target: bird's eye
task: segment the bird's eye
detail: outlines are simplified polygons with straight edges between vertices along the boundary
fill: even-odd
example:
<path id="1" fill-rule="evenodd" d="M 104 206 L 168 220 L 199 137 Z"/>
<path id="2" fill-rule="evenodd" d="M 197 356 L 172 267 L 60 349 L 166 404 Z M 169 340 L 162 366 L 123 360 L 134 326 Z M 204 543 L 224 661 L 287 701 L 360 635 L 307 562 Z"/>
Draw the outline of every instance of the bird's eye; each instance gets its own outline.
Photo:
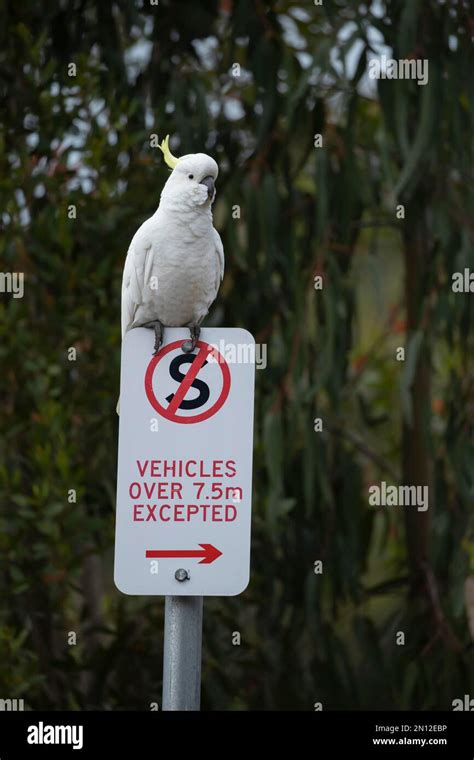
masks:
<path id="1" fill-rule="evenodd" d="M 190 179 L 194 179 L 194 175 L 193 174 L 189 174 L 188 177 Z"/>

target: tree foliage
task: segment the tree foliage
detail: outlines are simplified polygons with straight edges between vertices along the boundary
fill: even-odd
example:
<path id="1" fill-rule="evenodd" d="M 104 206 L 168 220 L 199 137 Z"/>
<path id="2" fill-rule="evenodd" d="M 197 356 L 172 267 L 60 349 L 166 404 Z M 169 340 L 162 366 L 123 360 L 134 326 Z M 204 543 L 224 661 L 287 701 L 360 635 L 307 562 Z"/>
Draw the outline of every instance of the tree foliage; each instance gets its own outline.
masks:
<path id="1" fill-rule="evenodd" d="M 149 136 L 170 134 L 173 153 L 210 152 L 221 166 L 214 215 L 226 251 L 226 277 L 208 323 L 247 327 L 268 349 L 268 367 L 257 374 L 252 578 L 241 597 L 206 599 L 203 665 L 203 707 L 215 709 L 311 709 L 319 701 L 327 708 L 450 708 L 453 699 L 474 690 L 468 608 L 474 605 L 468 579 L 474 572 L 472 295 L 452 292 L 451 274 L 473 266 L 473 15 L 468 2 L 401 0 L 371 3 L 325 0 L 322 6 L 285 0 L 279 2 L 163 0 L 157 6 L 135 0 L 5 1 L 0 12 L 1 270 L 25 273 L 25 298 L 1 295 L 0 624 L 0 694 L 24 699 L 31 708 L 147 709 L 161 694 L 163 600 L 122 597 L 112 580 L 120 339 L 119 316 L 121 273 L 128 244 L 138 225 L 155 210 L 168 171 Z M 383 480 L 393 484 L 430 484 L 430 509 L 425 513 L 369 506 L 368 487 Z M 429 82 L 367 78 L 367 62 L 383 50 L 392 57 L 429 60 Z M 241 632 L 241 646 L 232 646 L 232 632 Z M 405 362 L 395 361 L 399 346 L 405 346 Z M 314 276 L 323 276 L 323 290 L 314 289 Z M 68 632 L 77 632 L 77 646 L 68 644 Z M 313 429 L 317 417 L 323 419 L 323 433 Z M 399 631 L 406 633 L 404 646 L 395 643 Z"/>

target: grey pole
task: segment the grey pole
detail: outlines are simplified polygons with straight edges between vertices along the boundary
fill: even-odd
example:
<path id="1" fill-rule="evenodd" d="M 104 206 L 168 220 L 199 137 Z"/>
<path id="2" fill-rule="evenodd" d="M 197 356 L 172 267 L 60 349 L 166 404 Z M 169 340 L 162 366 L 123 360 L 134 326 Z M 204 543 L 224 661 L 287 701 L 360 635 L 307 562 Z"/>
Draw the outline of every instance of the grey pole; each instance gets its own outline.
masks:
<path id="1" fill-rule="evenodd" d="M 165 603 L 164 651 L 162 709 L 166 711 L 182 710 L 187 711 L 199 711 L 200 707 L 202 627 L 203 598 L 198 596 L 166 596 Z"/>

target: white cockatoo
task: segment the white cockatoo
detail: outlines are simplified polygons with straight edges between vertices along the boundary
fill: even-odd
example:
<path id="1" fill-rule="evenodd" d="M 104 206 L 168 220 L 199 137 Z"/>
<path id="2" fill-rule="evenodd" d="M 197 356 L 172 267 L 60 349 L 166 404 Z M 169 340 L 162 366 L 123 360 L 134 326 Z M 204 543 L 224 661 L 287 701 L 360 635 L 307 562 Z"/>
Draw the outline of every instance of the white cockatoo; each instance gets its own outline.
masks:
<path id="1" fill-rule="evenodd" d="M 155 332 L 155 355 L 159 351 L 165 327 L 190 327 L 190 340 L 183 342 L 183 351 L 192 352 L 199 337 L 201 322 L 215 299 L 224 273 L 224 252 L 220 236 L 213 226 L 211 207 L 215 197 L 215 183 L 218 173 L 218 166 L 214 159 L 204 153 L 188 154 L 176 159 L 169 150 L 169 135 L 160 144 L 166 163 L 172 171 L 162 191 L 159 205 L 155 213 L 141 225 L 131 241 L 124 268 L 122 287 L 122 338 L 129 329 L 141 326 L 153 328 Z"/>

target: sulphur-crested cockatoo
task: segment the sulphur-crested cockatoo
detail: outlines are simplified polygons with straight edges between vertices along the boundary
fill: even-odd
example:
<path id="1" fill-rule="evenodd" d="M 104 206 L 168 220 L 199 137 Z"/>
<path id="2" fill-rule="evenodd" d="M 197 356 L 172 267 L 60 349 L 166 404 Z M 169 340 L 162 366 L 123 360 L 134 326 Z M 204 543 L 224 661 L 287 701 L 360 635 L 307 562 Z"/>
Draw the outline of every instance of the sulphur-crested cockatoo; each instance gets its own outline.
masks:
<path id="1" fill-rule="evenodd" d="M 176 159 L 169 150 L 169 135 L 160 145 L 166 163 L 172 171 L 162 191 L 159 205 L 153 216 L 143 223 L 132 239 L 125 263 L 122 287 L 122 337 L 130 329 L 141 326 L 153 328 L 155 332 L 155 355 L 159 351 L 165 327 L 190 327 L 190 340 L 183 342 L 183 351 L 192 352 L 199 337 L 201 322 L 215 299 L 224 273 L 224 252 L 220 236 L 213 226 L 211 206 L 215 197 L 215 183 L 218 173 L 218 167 L 214 159 L 204 153 L 188 154 Z"/>

